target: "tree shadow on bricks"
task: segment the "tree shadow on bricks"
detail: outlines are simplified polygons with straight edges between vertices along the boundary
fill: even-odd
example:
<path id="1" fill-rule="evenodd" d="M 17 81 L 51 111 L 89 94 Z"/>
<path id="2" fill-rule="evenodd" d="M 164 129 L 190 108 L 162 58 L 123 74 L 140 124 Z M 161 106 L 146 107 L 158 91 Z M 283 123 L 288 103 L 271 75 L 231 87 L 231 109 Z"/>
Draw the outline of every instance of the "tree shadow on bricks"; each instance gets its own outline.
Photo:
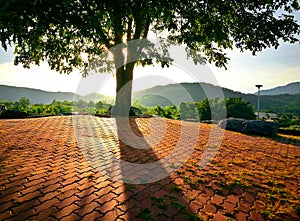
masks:
<path id="1" fill-rule="evenodd" d="M 199 159 L 192 159 L 198 162 L 194 163 L 193 171 L 187 171 L 186 163 L 190 163 L 198 137 L 198 125 L 194 124 L 195 127 L 191 128 L 188 123 L 159 118 L 98 118 L 87 116 L 78 120 L 77 142 L 91 167 L 93 168 L 98 198 L 93 200 L 94 208 L 87 213 L 83 211 L 81 215 L 87 214 L 89 220 L 201 220 L 198 216 L 205 205 L 210 196 L 208 196 L 206 201 L 199 197 L 204 187 L 200 187 L 197 183 L 199 170 Z M 81 205 L 82 209 L 87 205 Z"/>
<path id="2" fill-rule="evenodd" d="M 176 123 L 175 125 L 165 119 L 157 118 L 147 119 L 129 118 L 115 118 L 119 144 L 119 164 L 121 173 L 119 177 L 124 183 L 124 188 L 125 200 L 120 203 L 125 205 L 126 210 L 124 214 L 120 216 L 127 220 L 197 220 L 197 208 L 192 210 L 189 205 L 189 201 L 188 197 L 184 195 L 183 181 L 176 172 L 189 158 L 192 153 L 193 149 L 183 145 L 184 140 L 180 142 L 181 139 L 186 139 L 181 137 L 182 129 Z M 174 182 L 177 177 L 177 183 Z"/>

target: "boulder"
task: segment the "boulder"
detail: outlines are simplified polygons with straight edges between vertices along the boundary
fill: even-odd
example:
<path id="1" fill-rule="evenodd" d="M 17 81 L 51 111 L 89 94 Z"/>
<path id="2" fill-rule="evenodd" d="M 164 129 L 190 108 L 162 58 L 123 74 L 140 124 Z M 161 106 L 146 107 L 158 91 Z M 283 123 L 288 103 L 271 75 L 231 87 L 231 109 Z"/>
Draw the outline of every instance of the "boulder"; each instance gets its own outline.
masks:
<path id="1" fill-rule="evenodd" d="M 245 133 L 249 133 L 267 136 L 271 136 L 275 135 L 278 131 L 279 126 L 278 123 L 272 122 L 267 122 L 259 120 L 249 120 L 237 118 L 230 118 L 222 120 L 218 123 L 221 128 L 240 132 Z"/>
<path id="2" fill-rule="evenodd" d="M 272 136 L 276 134 L 278 131 L 279 127 L 278 123 L 273 122 L 269 122 L 258 120 L 248 120 L 250 121 L 246 121 L 246 126 L 245 124 L 246 132 L 251 133 L 268 136 Z"/>
<path id="3" fill-rule="evenodd" d="M 237 118 L 229 118 L 227 119 L 221 120 L 218 125 L 223 129 L 225 129 L 241 132 L 245 132 L 245 119 Z"/>

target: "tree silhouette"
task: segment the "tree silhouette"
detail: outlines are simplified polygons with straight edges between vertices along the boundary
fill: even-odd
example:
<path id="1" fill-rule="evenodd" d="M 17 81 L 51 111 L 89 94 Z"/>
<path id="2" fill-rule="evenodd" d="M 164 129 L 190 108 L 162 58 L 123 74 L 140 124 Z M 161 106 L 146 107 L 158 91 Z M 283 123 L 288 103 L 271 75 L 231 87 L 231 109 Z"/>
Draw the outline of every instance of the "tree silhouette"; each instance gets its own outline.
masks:
<path id="1" fill-rule="evenodd" d="M 131 40 L 147 38 L 150 30 L 159 34 L 164 33 L 168 40 L 188 46 L 190 55 L 195 59 L 200 56 L 202 62 L 214 63 L 219 67 L 226 66 L 228 59 L 223 49 L 238 48 L 243 51 L 248 49 L 255 53 L 267 47 L 278 47 L 280 40 L 293 43 L 299 40 L 295 37 L 299 32 L 299 26 L 294 19 L 293 12 L 300 9 L 297 0 L 279 0 L 275 1 L 263 0 L 202 1 L 196 0 L 179 1 L 163 0 L 159 1 L 143 0 L 79 0 L 75 1 L 65 0 L 0 0 L 0 40 L 5 50 L 12 42 L 15 46 L 15 64 L 21 63 L 25 67 L 29 67 L 31 63 L 39 65 L 41 61 L 47 61 L 51 69 L 65 73 L 71 73 L 74 68 L 80 68 L 84 77 L 91 70 L 101 72 L 115 70 L 117 85 L 116 107 L 123 109 L 119 114 L 125 114 L 124 110 L 127 109 L 127 115 L 131 102 L 131 94 L 133 71 L 137 61 L 133 58 L 145 48 L 144 44 L 129 48 L 128 46 L 126 55 L 120 50 L 112 50 L 112 62 L 105 62 L 103 54 L 121 43 L 125 48 Z M 164 66 L 169 64 L 171 60 L 163 59 L 165 54 L 159 55 L 150 46 L 139 61 L 142 65 L 151 64 L 156 60 Z M 129 85 L 124 93 L 119 93 L 125 84 Z M 155 59 L 146 54 L 156 54 Z"/>

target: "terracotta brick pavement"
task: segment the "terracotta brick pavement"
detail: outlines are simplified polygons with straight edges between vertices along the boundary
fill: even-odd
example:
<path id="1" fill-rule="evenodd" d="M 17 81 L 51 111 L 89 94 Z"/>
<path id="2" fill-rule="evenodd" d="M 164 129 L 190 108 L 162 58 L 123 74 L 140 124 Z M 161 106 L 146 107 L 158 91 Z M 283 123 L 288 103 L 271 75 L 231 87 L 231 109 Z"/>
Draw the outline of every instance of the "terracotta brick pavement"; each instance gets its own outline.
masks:
<path id="1" fill-rule="evenodd" d="M 201 220 L 299 220 L 300 206 L 300 146 L 296 141 L 278 137 L 274 140 L 267 138 L 226 131 L 222 144 L 216 151 L 206 152 L 207 156 L 211 155 L 213 158 L 207 166 L 200 170 L 199 163 L 203 156 L 211 128 L 222 131 L 214 125 L 201 124 L 193 123 L 154 118 L 132 118 L 129 125 L 137 136 L 132 136 L 117 125 L 114 119 L 88 116 L 62 117 L 43 118 L 0 121 L 0 220 Z M 115 180 L 130 176 L 141 176 L 145 171 L 136 171 L 130 166 L 113 165 L 116 161 L 110 161 L 111 156 L 117 159 L 139 165 L 155 163 L 173 153 L 175 161 L 180 161 L 185 154 L 185 146 L 192 145 L 192 137 L 186 136 L 183 139 L 180 135 L 190 130 L 193 137 L 198 129 L 200 131 L 191 155 L 181 168 L 157 181 L 141 184 L 126 183 Z M 162 169 L 158 166 L 144 174 L 145 178 L 168 172 L 171 168 Z M 135 149 L 134 145 L 150 147 L 147 149 Z M 178 150 L 175 146 L 179 144 L 184 147 Z M 121 141 L 117 138 L 123 136 L 125 140 Z M 153 123 L 155 130 L 150 130 Z M 185 132 L 181 128 L 185 126 Z"/>

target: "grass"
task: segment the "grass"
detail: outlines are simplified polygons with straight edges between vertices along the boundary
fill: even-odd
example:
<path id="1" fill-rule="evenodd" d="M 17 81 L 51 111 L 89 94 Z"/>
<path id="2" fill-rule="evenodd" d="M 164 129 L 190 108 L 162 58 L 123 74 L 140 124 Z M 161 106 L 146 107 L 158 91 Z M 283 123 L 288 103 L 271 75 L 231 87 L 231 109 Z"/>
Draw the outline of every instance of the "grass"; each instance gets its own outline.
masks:
<path id="1" fill-rule="evenodd" d="M 171 192 L 182 192 L 182 187 L 173 185 L 171 187 Z"/>
<path id="2" fill-rule="evenodd" d="M 145 220 L 147 221 L 151 221 L 155 219 L 155 218 L 151 213 L 151 212 L 150 208 L 145 208 L 143 209 L 138 213 L 134 216 L 137 218 L 140 218 Z"/>
<path id="3" fill-rule="evenodd" d="M 186 206 L 180 203 L 175 201 L 171 201 L 170 205 L 174 208 L 178 210 L 181 210 L 186 208 Z"/>
<path id="4" fill-rule="evenodd" d="M 182 178 L 185 182 L 191 186 L 191 188 L 196 189 L 197 189 L 197 184 L 190 179 L 189 177 L 183 176 Z"/>

